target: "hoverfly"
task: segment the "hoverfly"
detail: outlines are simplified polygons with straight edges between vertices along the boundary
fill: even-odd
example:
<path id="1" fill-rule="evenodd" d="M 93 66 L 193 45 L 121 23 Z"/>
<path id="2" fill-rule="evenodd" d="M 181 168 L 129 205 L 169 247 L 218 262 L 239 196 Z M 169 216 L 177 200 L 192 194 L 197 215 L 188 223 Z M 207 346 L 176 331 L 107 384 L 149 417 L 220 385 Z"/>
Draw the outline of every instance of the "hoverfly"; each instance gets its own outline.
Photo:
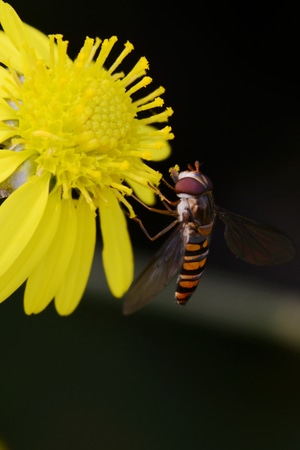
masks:
<path id="1" fill-rule="evenodd" d="M 196 289 L 198 285 L 204 269 L 208 255 L 213 227 L 217 216 L 225 225 L 224 237 L 229 248 L 235 256 L 251 264 L 258 265 L 268 265 L 284 263 L 294 259 L 296 252 L 294 244 L 283 232 L 276 228 L 242 216 L 215 205 L 212 190 L 213 186 L 211 180 L 200 171 L 200 164 L 196 160 L 194 167 L 188 164 L 188 170 L 179 172 L 177 168 L 171 169 L 171 176 L 174 182 L 174 190 L 179 199 L 175 202 L 169 201 L 158 191 L 166 210 L 161 210 L 148 207 L 152 211 L 175 217 L 174 221 L 154 237 L 150 237 L 140 220 L 136 218 L 141 227 L 150 239 L 154 240 L 176 226 L 173 232 L 130 287 L 125 297 L 123 305 L 123 313 L 127 315 L 133 313 L 147 304 L 165 288 L 175 274 L 179 272 L 175 296 L 178 305 L 185 305 Z M 176 210 L 170 206 L 176 204 Z"/>

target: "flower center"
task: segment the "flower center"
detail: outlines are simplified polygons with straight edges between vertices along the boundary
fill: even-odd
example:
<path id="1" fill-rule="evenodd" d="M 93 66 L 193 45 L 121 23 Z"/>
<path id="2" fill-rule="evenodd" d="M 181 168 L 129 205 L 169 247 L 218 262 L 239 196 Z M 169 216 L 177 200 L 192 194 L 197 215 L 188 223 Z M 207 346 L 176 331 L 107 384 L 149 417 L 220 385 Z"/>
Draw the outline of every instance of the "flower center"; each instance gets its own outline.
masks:
<path id="1" fill-rule="evenodd" d="M 128 150 L 137 130 L 136 110 L 120 76 L 115 76 L 91 59 L 99 44 L 88 38 L 75 62 L 71 61 L 62 50 L 65 42 L 57 35 L 58 56 L 49 67 L 39 60 L 24 73 L 24 81 L 20 87 L 21 99 L 17 113 L 20 139 L 16 139 L 27 149 L 32 150 L 35 154 L 38 174 L 48 170 L 55 178 L 57 184 L 62 186 L 65 197 L 70 196 L 73 189 L 78 189 L 91 199 L 96 196 L 102 186 L 122 182 L 121 174 L 130 156 Z"/>

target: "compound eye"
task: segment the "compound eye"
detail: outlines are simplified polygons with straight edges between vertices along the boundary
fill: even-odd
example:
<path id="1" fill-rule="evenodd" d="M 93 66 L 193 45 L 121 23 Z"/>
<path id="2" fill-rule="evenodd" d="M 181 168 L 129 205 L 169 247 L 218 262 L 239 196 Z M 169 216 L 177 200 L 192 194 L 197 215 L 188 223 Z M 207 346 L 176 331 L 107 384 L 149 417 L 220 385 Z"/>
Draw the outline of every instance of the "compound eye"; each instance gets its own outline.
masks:
<path id="1" fill-rule="evenodd" d="M 193 196 L 199 196 L 207 191 L 212 189 L 212 183 L 210 179 L 206 176 L 202 176 L 198 178 L 188 176 L 183 178 L 179 179 L 175 186 L 175 190 L 176 194 L 185 194 Z"/>

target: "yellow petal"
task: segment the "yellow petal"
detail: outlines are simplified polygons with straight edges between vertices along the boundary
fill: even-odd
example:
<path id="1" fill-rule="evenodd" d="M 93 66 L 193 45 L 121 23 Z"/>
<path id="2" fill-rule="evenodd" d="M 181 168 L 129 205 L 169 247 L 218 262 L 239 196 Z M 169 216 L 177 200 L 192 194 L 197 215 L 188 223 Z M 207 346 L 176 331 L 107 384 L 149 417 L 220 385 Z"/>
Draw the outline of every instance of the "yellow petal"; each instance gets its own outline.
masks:
<path id="1" fill-rule="evenodd" d="M 101 229 L 103 240 L 103 252 L 102 254 L 104 267 L 108 284 L 112 293 L 116 297 L 122 297 L 129 287 L 133 278 L 133 257 L 131 244 L 127 229 L 127 222 L 116 197 L 109 188 L 102 192 L 106 200 L 99 200 L 100 220 Z"/>
<path id="2" fill-rule="evenodd" d="M 74 311 L 81 299 L 87 284 L 90 273 L 92 263 L 95 249 L 96 235 L 95 213 L 90 208 L 85 199 L 81 198 L 78 203 L 76 211 L 77 219 L 77 235 L 73 253 L 62 284 L 59 289 L 55 297 L 55 305 L 57 312 L 61 315 L 66 315 L 70 314 Z"/>
<path id="3" fill-rule="evenodd" d="M 3 142 L 8 139 L 14 136 L 15 135 L 15 131 L 14 130 L 4 129 L 0 130 L 0 142 Z M 0 125 L 1 127 L 1 123 Z"/>
<path id="4" fill-rule="evenodd" d="M 144 125 L 139 127 L 142 133 L 150 139 L 151 139 L 152 144 L 156 143 L 150 147 L 148 145 L 145 149 L 148 154 L 147 160 L 158 161 L 163 160 L 169 157 L 171 153 L 171 145 L 167 139 L 171 139 L 174 137 L 171 131 L 171 127 L 167 126 L 162 129 L 158 129 L 150 125 Z"/>
<path id="5" fill-rule="evenodd" d="M 26 314 L 38 313 L 45 309 L 54 297 L 64 279 L 66 271 L 73 253 L 76 237 L 77 227 L 74 203 L 73 199 L 61 200 L 61 214 L 56 234 L 49 249 L 32 272 L 27 281 L 24 297 L 24 307 Z"/>
<path id="6" fill-rule="evenodd" d="M 0 120 L 3 121 L 10 120 L 14 120 L 15 118 L 15 113 L 10 106 L 6 103 L 1 101 L 3 99 L 0 99 Z M 0 78 L 0 82 L 1 84 L 1 80 Z M 7 95 L 7 92 L 6 94 L 3 95 Z"/>
<path id="7" fill-rule="evenodd" d="M 28 277 L 41 258 L 46 252 L 51 243 L 58 226 L 59 221 L 61 204 L 60 199 L 60 192 L 57 190 L 51 193 L 43 216 L 35 232 L 27 245 L 7 271 L 0 277 L 0 302 L 2 302 L 12 294 Z"/>
<path id="8" fill-rule="evenodd" d="M 130 186 L 133 190 L 135 194 L 140 200 L 148 205 L 154 205 L 156 200 L 156 197 L 153 190 L 149 187 L 144 186 L 132 180 L 127 180 L 126 178 L 126 181 Z"/>
<path id="9" fill-rule="evenodd" d="M 32 44 L 32 46 L 34 49 L 36 55 L 39 59 L 43 59 L 44 61 L 49 62 L 50 57 L 49 46 L 49 38 L 43 33 L 37 29 L 27 24 L 23 23 L 24 27 L 26 30 L 28 37 L 28 38 Z M 58 47 L 54 46 L 54 50 L 56 53 L 57 48 Z"/>
<path id="10" fill-rule="evenodd" d="M 161 141 L 161 147 L 157 149 L 150 149 L 149 151 L 151 155 L 151 158 L 149 158 L 153 161 L 160 161 L 165 159 L 169 157 L 171 153 L 171 146 L 168 141 Z"/>
<path id="11" fill-rule="evenodd" d="M 27 159 L 32 155 L 32 151 L 26 151 L 26 150 L 19 152 L 12 151 L 6 150 L 0 150 L 0 183 L 1 183 L 14 173 L 19 166 Z"/>
<path id="12" fill-rule="evenodd" d="M 1 102 L 6 105 L 7 109 L 13 113 L 11 109 L 7 104 L 7 102 L 3 99 L 7 98 L 8 94 L 7 90 L 16 96 L 17 94 L 16 86 L 12 76 L 10 72 L 5 68 L 1 66 L 0 67 L 0 84 Z M 2 50 L 1 43 L 1 39 L 0 40 L 0 55 Z M 1 34 L 0 33 L 0 38 L 1 38 Z M 0 60 L 2 60 L 1 58 L 0 56 Z"/>
<path id="13" fill-rule="evenodd" d="M 1 24 L 6 34 L 9 38 L 16 48 L 20 48 L 23 44 L 29 42 L 27 37 L 25 28 L 23 23 L 15 11 L 12 6 L 7 3 L 0 0 L 0 12 Z"/>
<path id="14" fill-rule="evenodd" d="M 34 233 L 44 213 L 48 198 L 49 184 L 49 175 L 40 177 L 35 176 L 30 179 L 8 197 L 0 207 L 0 265 L 0 277 L 13 264 L 15 260 L 27 245 L 30 239 Z"/>
<path id="15" fill-rule="evenodd" d="M 35 28 L 23 22 L 22 21 L 14 9 L 7 3 L 0 1 L 0 12 L 1 24 L 5 32 L 0 31 L 0 51 L 1 61 L 4 62 L 9 61 L 12 66 L 20 73 L 22 73 L 21 60 L 19 50 L 23 49 L 24 44 L 26 44 L 27 48 L 32 47 L 38 59 L 44 59 L 47 63 L 50 57 L 49 48 L 49 39 L 46 35 Z M 53 49 L 56 53 L 56 48 Z"/>
<path id="16" fill-rule="evenodd" d="M 2 63 L 10 67 L 13 67 L 18 73 L 22 73 L 22 63 L 19 52 L 16 48 L 12 43 L 6 34 L 1 31 L 0 32 L 0 59 Z M 2 2 L 0 0 L 0 6 Z"/>

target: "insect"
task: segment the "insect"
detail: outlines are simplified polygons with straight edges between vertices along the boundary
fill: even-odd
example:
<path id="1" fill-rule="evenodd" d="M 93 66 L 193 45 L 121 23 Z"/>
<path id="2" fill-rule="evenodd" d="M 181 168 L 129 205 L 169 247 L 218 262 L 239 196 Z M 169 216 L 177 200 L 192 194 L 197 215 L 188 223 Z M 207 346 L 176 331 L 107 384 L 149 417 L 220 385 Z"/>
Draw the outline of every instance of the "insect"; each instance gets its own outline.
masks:
<path id="1" fill-rule="evenodd" d="M 166 210 L 161 210 L 148 207 L 150 210 L 174 217 L 174 221 L 151 239 L 140 220 L 136 218 L 141 227 L 150 239 L 154 240 L 167 232 L 172 228 L 176 227 L 159 250 L 131 286 L 125 297 L 123 304 L 123 313 L 127 315 L 133 313 L 146 305 L 163 290 L 175 275 L 179 271 L 175 296 L 178 305 L 185 305 L 197 288 L 208 257 L 212 231 L 217 216 L 225 225 L 224 237 L 229 248 L 235 256 L 249 263 L 257 265 L 268 265 L 284 263 L 294 259 L 296 252 L 294 244 L 283 232 L 276 228 L 229 211 L 216 205 L 214 201 L 212 190 L 213 186 L 211 180 L 200 171 L 200 164 L 196 160 L 194 167 L 188 164 L 188 170 L 179 172 L 177 168 L 171 169 L 171 176 L 174 182 L 174 190 L 179 199 L 175 202 L 169 201 L 158 191 Z"/>

